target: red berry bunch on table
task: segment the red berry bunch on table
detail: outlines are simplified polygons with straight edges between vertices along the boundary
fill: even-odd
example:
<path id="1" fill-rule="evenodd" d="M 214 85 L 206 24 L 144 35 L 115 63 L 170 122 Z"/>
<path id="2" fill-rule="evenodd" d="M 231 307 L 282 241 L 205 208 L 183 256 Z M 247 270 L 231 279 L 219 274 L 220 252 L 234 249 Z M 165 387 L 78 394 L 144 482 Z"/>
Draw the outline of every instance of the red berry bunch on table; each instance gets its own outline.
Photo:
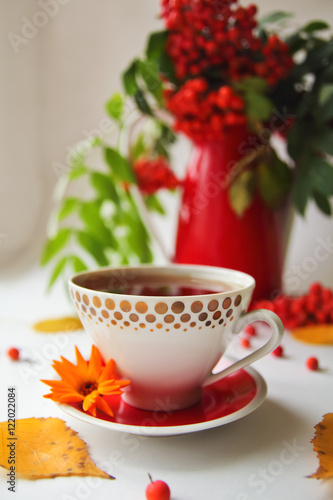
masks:
<path id="1" fill-rule="evenodd" d="M 291 330 L 300 327 L 321 324 L 333 324 L 333 293 L 331 289 L 325 288 L 319 283 L 313 283 L 310 287 L 308 293 L 298 297 L 294 297 L 282 295 L 271 301 L 264 300 L 256 302 L 253 306 L 254 309 L 264 308 L 269 309 L 276 313 L 281 319 L 285 327 Z"/>
<path id="2" fill-rule="evenodd" d="M 244 102 L 242 98 L 235 93 L 231 87 L 226 85 L 222 86 L 217 90 L 209 90 L 207 81 L 202 78 L 196 78 L 186 81 L 178 92 L 167 91 L 165 94 L 167 101 L 167 107 L 171 113 L 175 116 L 175 122 L 174 126 L 175 130 L 183 132 L 194 140 L 198 141 L 202 138 L 210 140 L 217 140 L 227 131 L 229 127 L 246 123 L 246 117 L 244 113 Z"/>
<path id="3" fill-rule="evenodd" d="M 136 177 L 139 189 L 143 193 L 148 195 L 153 194 L 160 189 L 164 188 L 167 189 L 174 189 L 179 185 L 179 181 L 171 169 L 164 157 L 159 157 L 151 159 L 143 158 L 138 159 L 133 165 L 134 173 Z"/>
<path id="4" fill-rule="evenodd" d="M 162 0 L 162 16 L 170 33 L 167 44 L 167 51 L 174 63 L 177 78 L 181 80 L 185 78 L 207 73 L 213 70 L 222 77 L 234 80 L 239 80 L 247 76 L 259 76 L 267 79 L 269 85 L 274 85 L 278 80 L 287 76 L 293 64 L 289 51 L 288 45 L 276 35 L 271 35 L 265 43 L 256 34 L 257 22 L 256 17 L 257 7 L 253 4 L 246 7 L 239 6 L 237 0 Z"/>

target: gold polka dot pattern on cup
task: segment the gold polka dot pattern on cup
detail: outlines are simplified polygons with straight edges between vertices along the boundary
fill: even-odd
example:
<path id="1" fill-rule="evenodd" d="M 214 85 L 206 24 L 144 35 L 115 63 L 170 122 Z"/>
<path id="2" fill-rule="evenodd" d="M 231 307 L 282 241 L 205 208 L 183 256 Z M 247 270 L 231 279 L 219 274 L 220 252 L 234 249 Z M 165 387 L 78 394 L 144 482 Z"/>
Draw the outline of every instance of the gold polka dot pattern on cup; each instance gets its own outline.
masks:
<path id="1" fill-rule="evenodd" d="M 232 315 L 233 311 L 232 309 L 229 309 L 226 314 L 226 318 L 227 316 L 228 318 Z"/>
<path id="2" fill-rule="evenodd" d="M 219 323 L 220 325 L 223 324 L 224 320 L 223 318 L 219 320 Z"/>
<path id="3" fill-rule="evenodd" d="M 185 307 L 184 303 L 180 301 L 176 301 L 178 302 L 174 302 L 171 307 L 172 311 L 176 314 L 180 314 L 184 311 Z"/>
<path id="4" fill-rule="evenodd" d="M 196 301 L 192 303 L 191 308 L 191 309 L 193 313 L 197 313 L 201 311 L 203 307 L 203 305 L 201 301 Z"/>
<path id="5" fill-rule="evenodd" d="M 229 308 L 231 304 L 231 298 L 229 297 L 225 299 L 224 298 L 223 305 L 222 303 L 224 309 L 229 309 Z"/>
<path id="6" fill-rule="evenodd" d="M 196 322 L 191 322 L 190 325 L 192 327 L 196 326 Z"/>
<path id="7" fill-rule="evenodd" d="M 241 295 L 238 295 L 235 299 L 234 303 L 237 308 L 240 304 L 242 299 Z"/>
<path id="8" fill-rule="evenodd" d="M 211 300 L 208 305 L 208 310 L 211 311 L 215 311 L 217 309 L 218 305 L 218 301 L 216 300 Z"/>
<path id="9" fill-rule="evenodd" d="M 111 322 L 113 325 L 117 325 L 117 322 L 115 320 L 111 320 Z"/>
<path id="10" fill-rule="evenodd" d="M 191 318 L 192 317 L 188 314 L 183 314 L 180 318 L 181 321 L 184 322 L 188 322 Z"/>
<path id="11" fill-rule="evenodd" d="M 174 328 L 177 329 L 178 329 L 182 326 L 178 323 L 176 323 L 175 325 L 174 323 Z"/>
<path id="12" fill-rule="evenodd" d="M 130 313 L 129 319 L 134 322 L 137 322 L 139 319 L 138 315 L 134 313 L 132 313 L 131 315 Z"/>
<path id="13" fill-rule="evenodd" d="M 201 321 L 205 321 L 207 319 L 208 315 L 207 313 L 201 313 L 199 316 L 199 320 Z"/>
<path id="14" fill-rule="evenodd" d="M 164 317 L 164 321 L 167 323 L 172 323 L 174 320 L 175 319 L 173 315 L 167 314 L 169 315 L 167 315 Z"/>
<path id="15" fill-rule="evenodd" d="M 143 314 L 147 312 L 148 308 L 147 304 L 145 302 L 141 302 L 141 301 L 136 303 L 135 308 L 138 313 Z"/>
<path id="16" fill-rule="evenodd" d="M 115 308 L 115 304 L 113 300 L 114 299 L 107 298 L 105 301 L 105 307 L 110 310 L 113 310 Z"/>
<path id="17" fill-rule="evenodd" d="M 94 308 L 91 307 L 90 309 L 90 313 L 94 316 L 96 316 L 96 312 Z"/>
<path id="18" fill-rule="evenodd" d="M 216 311 L 213 316 L 214 321 L 215 320 L 219 319 L 221 315 L 221 311 Z"/>
<path id="19" fill-rule="evenodd" d="M 106 310 L 102 310 L 101 313 L 101 314 L 105 319 L 109 318 L 109 314 Z"/>
<path id="20" fill-rule="evenodd" d="M 211 325 L 211 321 L 207 321 L 205 324 L 206 327 L 207 325 L 207 327 Z"/>
<path id="21" fill-rule="evenodd" d="M 161 314 L 165 314 L 168 310 L 168 306 L 167 304 L 163 302 L 160 302 L 156 304 L 154 308 L 156 313 Z"/>
<path id="22" fill-rule="evenodd" d="M 103 322 L 103 319 L 100 317 L 97 319 L 101 322 Z"/>
<path id="23" fill-rule="evenodd" d="M 139 324 L 140 328 L 145 328 L 146 325 L 143 323 L 141 323 Z"/>
<path id="24" fill-rule="evenodd" d="M 129 312 L 131 310 L 131 306 L 130 302 L 129 302 L 125 300 L 124 300 L 120 302 L 120 307 L 123 312 Z"/>
<path id="25" fill-rule="evenodd" d="M 81 299 L 80 295 L 78 291 L 76 291 L 75 295 L 78 302 L 82 301 L 81 300 Z"/>
<path id="26" fill-rule="evenodd" d="M 124 321 L 124 325 L 127 327 L 131 325 L 130 324 L 128 321 Z"/>
<path id="27" fill-rule="evenodd" d="M 114 314 L 114 316 L 117 320 L 121 320 L 123 317 L 123 315 L 119 312 L 117 310 Z"/>
<path id="28" fill-rule="evenodd" d="M 160 329 L 164 327 L 163 326 L 161 323 L 157 323 L 159 324 L 156 324 L 156 328 Z"/>
<path id="29" fill-rule="evenodd" d="M 146 321 L 150 323 L 151 323 L 155 322 L 156 318 L 154 315 L 150 314 L 149 313 L 146 317 Z"/>
<path id="30" fill-rule="evenodd" d="M 88 306 L 89 304 L 89 299 L 87 295 L 85 293 L 82 297 L 82 299 L 85 305 Z"/>
<path id="31" fill-rule="evenodd" d="M 100 297 L 94 296 L 92 300 L 93 303 L 95 307 L 100 308 L 102 304 L 101 305 L 101 300 L 98 298 Z"/>
<path id="32" fill-rule="evenodd" d="M 81 307 L 82 311 L 84 312 L 88 311 L 87 310 L 85 306 L 85 305 L 82 304 Z"/>

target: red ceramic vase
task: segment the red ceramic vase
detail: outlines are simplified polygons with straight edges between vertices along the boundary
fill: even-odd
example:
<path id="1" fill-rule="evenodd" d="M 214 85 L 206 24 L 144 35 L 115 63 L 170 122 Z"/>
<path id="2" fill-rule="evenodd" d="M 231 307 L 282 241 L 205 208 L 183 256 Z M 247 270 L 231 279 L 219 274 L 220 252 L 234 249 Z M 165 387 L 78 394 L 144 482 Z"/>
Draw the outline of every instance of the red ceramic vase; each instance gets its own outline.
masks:
<path id="1" fill-rule="evenodd" d="M 232 168 L 251 148 L 250 135 L 245 127 L 234 127 L 231 133 L 218 142 L 203 142 L 195 144 L 184 182 L 183 196 L 180 210 L 174 262 L 217 266 L 235 269 L 248 273 L 257 280 L 253 299 L 268 298 L 281 292 L 283 264 L 285 251 L 285 231 L 286 209 L 271 211 L 257 194 L 251 205 L 241 216 L 237 215 L 231 206 L 229 196 L 229 188 Z"/>

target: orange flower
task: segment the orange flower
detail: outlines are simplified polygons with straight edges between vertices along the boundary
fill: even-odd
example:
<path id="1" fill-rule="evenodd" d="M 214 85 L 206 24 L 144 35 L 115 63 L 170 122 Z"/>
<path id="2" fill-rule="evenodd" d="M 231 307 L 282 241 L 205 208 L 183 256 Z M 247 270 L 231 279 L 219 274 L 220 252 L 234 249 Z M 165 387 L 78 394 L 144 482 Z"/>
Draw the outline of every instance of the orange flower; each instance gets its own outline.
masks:
<path id="1" fill-rule="evenodd" d="M 96 408 L 113 417 L 113 412 L 103 397 L 105 395 L 119 395 L 123 393 L 121 388 L 130 384 L 130 380 L 117 380 L 114 372 L 115 368 L 115 361 L 112 359 L 105 365 L 99 350 L 93 344 L 89 362 L 85 361 L 77 347 L 75 345 L 77 365 L 75 365 L 61 356 L 61 361 L 53 361 L 52 366 L 61 378 L 61 380 L 40 380 L 51 387 L 51 393 L 43 396 L 59 403 L 67 403 L 82 402 L 82 409 L 96 417 Z"/>

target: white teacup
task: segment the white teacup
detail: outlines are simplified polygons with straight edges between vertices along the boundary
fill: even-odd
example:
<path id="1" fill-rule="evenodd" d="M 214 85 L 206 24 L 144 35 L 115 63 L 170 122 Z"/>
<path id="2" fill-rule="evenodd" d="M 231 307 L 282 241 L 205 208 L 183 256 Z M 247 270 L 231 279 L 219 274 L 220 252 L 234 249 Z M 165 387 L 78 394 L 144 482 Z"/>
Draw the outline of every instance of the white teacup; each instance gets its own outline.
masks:
<path id="1" fill-rule="evenodd" d="M 258 310 L 246 313 L 255 284 L 254 278 L 244 273 L 228 269 L 207 266 L 181 265 L 154 266 L 142 265 L 134 267 L 104 268 L 75 275 L 69 282 L 70 293 L 82 323 L 107 362 L 110 358 L 114 359 L 121 376 L 132 381 L 121 397 L 127 403 L 140 409 L 171 411 L 188 407 L 198 402 L 201 396 L 201 388 L 222 378 L 268 354 L 280 344 L 283 334 L 283 324 L 275 314 L 267 310 Z M 213 369 L 234 337 L 250 322 L 263 321 L 271 326 L 271 337 L 265 345 L 218 373 L 212 374 Z M 164 296 L 165 286 L 175 295 Z M 145 290 L 141 282 L 146 283 Z"/>

